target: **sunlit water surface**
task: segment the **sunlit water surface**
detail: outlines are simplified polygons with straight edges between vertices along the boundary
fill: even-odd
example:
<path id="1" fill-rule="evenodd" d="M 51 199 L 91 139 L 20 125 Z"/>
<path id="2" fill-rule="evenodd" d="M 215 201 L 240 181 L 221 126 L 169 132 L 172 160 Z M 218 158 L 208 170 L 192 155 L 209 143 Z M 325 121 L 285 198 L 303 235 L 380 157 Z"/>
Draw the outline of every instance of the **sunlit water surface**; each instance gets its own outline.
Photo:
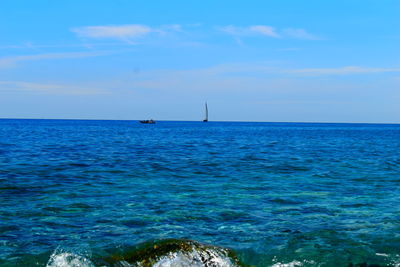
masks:
<path id="1" fill-rule="evenodd" d="M 71 266 L 96 266 L 99 259 L 150 240 L 161 240 L 169 238 L 188 239 L 234 251 L 241 264 L 260 266 L 345 266 L 361 264 L 400 266 L 400 125 L 336 124 L 193 122 L 158 122 L 153 125 L 144 125 L 134 121 L 24 120 L 0 120 L 0 266 L 61 266 L 67 262 Z"/>

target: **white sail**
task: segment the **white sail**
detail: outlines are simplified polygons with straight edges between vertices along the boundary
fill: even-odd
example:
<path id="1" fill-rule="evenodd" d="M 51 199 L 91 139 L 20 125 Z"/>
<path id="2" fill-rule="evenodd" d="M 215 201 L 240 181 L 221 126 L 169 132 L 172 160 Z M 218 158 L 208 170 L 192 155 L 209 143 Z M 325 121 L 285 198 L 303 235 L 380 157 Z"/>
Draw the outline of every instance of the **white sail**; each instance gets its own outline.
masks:
<path id="1" fill-rule="evenodd" d="M 208 122 L 208 110 L 207 101 L 205 104 L 205 120 L 204 118 L 203 122 Z"/>

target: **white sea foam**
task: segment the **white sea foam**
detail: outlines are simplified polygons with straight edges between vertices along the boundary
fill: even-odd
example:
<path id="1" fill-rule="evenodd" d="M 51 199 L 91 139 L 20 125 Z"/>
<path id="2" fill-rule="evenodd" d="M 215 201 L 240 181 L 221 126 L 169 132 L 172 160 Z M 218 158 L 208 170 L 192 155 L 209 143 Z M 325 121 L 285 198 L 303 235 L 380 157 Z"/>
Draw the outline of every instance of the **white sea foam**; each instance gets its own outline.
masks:
<path id="1" fill-rule="evenodd" d="M 201 251 L 193 250 L 189 252 L 172 252 L 167 255 L 160 257 L 153 267 L 187 267 L 191 266 L 196 267 L 212 266 L 219 267 L 232 267 L 237 266 L 231 259 L 222 253 L 212 250 L 208 249 L 205 251 Z"/>
<path id="2" fill-rule="evenodd" d="M 398 267 L 400 267 L 400 256 L 399 254 L 395 254 L 397 255 L 394 255 L 394 259 L 392 260 L 391 264 L 393 264 L 393 266 Z"/>
<path id="3" fill-rule="evenodd" d="M 313 265 L 316 264 L 313 260 L 303 260 L 302 262 L 295 260 L 294 261 L 287 263 L 276 262 L 276 263 L 270 266 L 271 267 L 293 267 L 304 266 L 304 264 L 307 264 L 308 267 L 310 263 L 311 264 Z"/>
<path id="4" fill-rule="evenodd" d="M 375 255 L 383 257 L 388 258 L 390 261 L 389 265 L 392 266 L 396 267 L 400 267 L 400 255 L 398 254 L 392 255 L 394 254 L 379 253 L 375 253 Z"/>
<path id="5" fill-rule="evenodd" d="M 384 253 L 374 253 L 378 256 L 389 257 L 389 255 Z"/>
<path id="6" fill-rule="evenodd" d="M 57 250 L 50 256 L 49 260 L 45 267 L 94 267 L 94 266 L 90 260 L 82 256 L 73 253 Z"/>
<path id="7" fill-rule="evenodd" d="M 278 262 L 270 266 L 271 267 L 292 267 L 303 266 L 303 263 L 299 261 L 294 260 L 294 261 L 288 263 L 284 263 Z"/>

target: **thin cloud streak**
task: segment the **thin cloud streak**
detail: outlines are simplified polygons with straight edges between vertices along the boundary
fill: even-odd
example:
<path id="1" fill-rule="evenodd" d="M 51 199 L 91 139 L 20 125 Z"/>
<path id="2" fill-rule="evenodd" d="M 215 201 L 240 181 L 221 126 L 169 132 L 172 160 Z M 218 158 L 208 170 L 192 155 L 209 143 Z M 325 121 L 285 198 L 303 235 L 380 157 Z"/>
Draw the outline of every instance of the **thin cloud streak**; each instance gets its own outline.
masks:
<path id="1" fill-rule="evenodd" d="M 89 26 L 73 28 L 70 30 L 75 33 L 80 37 L 95 38 L 113 38 L 118 39 L 135 38 L 143 36 L 153 31 L 153 29 L 145 25 L 132 24 L 134 25 L 107 26 Z"/>
<path id="2" fill-rule="evenodd" d="M 270 64 L 228 64 L 212 66 L 206 68 L 186 70 L 155 70 L 142 72 L 129 82 L 130 86 L 136 90 L 143 92 L 150 90 L 154 93 L 160 93 L 170 91 L 181 94 L 202 94 L 235 93 L 240 94 L 245 91 L 248 92 L 252 91 L 261 93 L 267 91 L 279 94 L 285 91 L 290 93 L 302 91 L 305 92 L 320 92 L 320 82 L 319 78 L 311 79 L 303 79 L 304 76 L 365 75 L 387 73 L 400 72 L 399 68 L 376 68 L 356 67 L 300 69 L 290 69 L 283 66 L 279 67 L 274 67 Z M 328 82 L 324 87 L 324 91 L 334 91 L 336 87 L 331 87 Z M 348 85 L 338 82 L 342 88 L 350 88 Z M 359 86 L 365 86 L 360 83 Z"/>
<path id="3" fill-rule="evenodd" d="M 286 28 L 285 30 L 284 28 L 282 35 L 292 38 L 298 39 L 311 40 L 321 40 L 323 39 L 313 34 L 309 33 L 304 29 Z"/>
<path id="4" fill-rule="evenodd" d="M 260 25 L 256 25 L 254 26 L 250 26 L 249 29 L 250 31 L 261 34 L 262 35 L 278 38 L 280 37 L 279 34 L 276 33 L 274 28 L 270 26 Z"/>
<path id="5" fill-rule="evenodd" d="M 156 70 L 148 72 L 156 76 L 163 74 L 162 76 L 169 77 L 186 76 L 191 77 L 192 75 L 196 76 L 219 77 L 217 76 L 226 77 L 238 77 L 251 75 L 252 76 L 260 75 L 260 77 L 269 77 L 306 76 L 338 75 L 360 75 L 369 74 L 392 73 L 400 72 L 400 68 L 379 68 L 355 66 L 347 66 L 335 68 L 315 68 L 293 69 L 287 68 L 284 66 L 277 67 L 276 65 L 282 63 L 276 62 L 267 62 L 263 63 L 234 63 L 211 66 L 206 68 L 186 70 Z"/>
<path id="6" fill-rule="evenodd" d="M 30 49 L 35 50 L 33 49 L 50 48 L 89 48 L 105 46 L 126 46 L 129 44 L 118 42 L 112 42 L 96 43 L 92 42 L 94 43 L 89 43 L 69 44 L 37 44 L 29 43 L 18 45 L 16 45 L 0 46 L 0 49 Z"/>
<path id="7" fill-rule="evenodd" d="M 104 52 L 78 52 L 56 53 L 50 53 L 31 55 L 26 55 L 0 58 L 0 68 L 7 68 L 16 66 L 19 62 L 30 61 L 42 60 L 55 59 L 64 59 L 81 58 L 101 56 L 110 54 L 112 52 L 106 52 L 102 51 Z"/>
<path id="8" fill-rule="evenodd" d="M 259 35 L 271 37 L 275 38 L 279 38 L 280 37 L 273 27 L 265 25 L 255 25 L 247 27 L 239 27 L 231 25 L 227 26 L 221 27 L 217 27 L 218 30 L 225 33 L 235 36 L 244 36 Z"/>
<path id="9" fill-rule="evenodd" d="M 363 74 L 383 73 L 396 72 L 400 72 L 400 68 L 372 68 L 368 67 L 350 66 L 344 66 L 346 67 L 332 68 L 316 68 L 300 69 L 289 71 L 289 73 L 299 74 L 312 75 L 342 75 Z"/>
<path id="10" fill-rule="evenodd" d="M 271 26 L 265 25 L 253 25 L 246 27 L 240 27 L 232 25 L 228 25 L 230 26 L 218 27 L 216 29 L 227 34 L 231 35 L 235 37 L 252 36 L 263 36 L 275 38 L 291 38 L 309 40 L 322 40 L 322 38 L 308 32 L 304 29 L 300 28 L 287 28 L 280 30 L 278 30 Z"/>
<path id="11" fill-rule="evenodd" d="M 20 92 L 26 92 L 37 93 L 50 94 L 73 95 L 84 95 L 105 94 L 109 93 L 108 91 L 100 88 L 88 86 L 83 86 L 63 84 L 41 83 L 30 82 L 22 81 L 0 81 L 0 92 L 13 92 L 11 93 Z"/>

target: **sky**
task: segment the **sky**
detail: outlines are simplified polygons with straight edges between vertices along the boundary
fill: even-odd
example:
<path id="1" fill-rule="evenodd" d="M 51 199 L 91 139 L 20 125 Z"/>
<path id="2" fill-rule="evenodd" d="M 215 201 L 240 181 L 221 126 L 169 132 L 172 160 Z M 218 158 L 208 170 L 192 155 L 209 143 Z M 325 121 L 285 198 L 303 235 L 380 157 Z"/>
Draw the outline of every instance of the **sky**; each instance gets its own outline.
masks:
<path id="1" fill-rule="evenodd" d="M 200 1 L 160 0 L 135 1 L 131 0 L 1 0 L 0 9 L 0 118 L 96 119 L 135 120 L 141 119 L 201 121 L 204 117 L 204 102 L 208 103 L 210 121 L 325 122 L 400 123 L 400 1 L 396 0 L 278 0 L 249 0 L 245 1 L 205 0 Z"/>

